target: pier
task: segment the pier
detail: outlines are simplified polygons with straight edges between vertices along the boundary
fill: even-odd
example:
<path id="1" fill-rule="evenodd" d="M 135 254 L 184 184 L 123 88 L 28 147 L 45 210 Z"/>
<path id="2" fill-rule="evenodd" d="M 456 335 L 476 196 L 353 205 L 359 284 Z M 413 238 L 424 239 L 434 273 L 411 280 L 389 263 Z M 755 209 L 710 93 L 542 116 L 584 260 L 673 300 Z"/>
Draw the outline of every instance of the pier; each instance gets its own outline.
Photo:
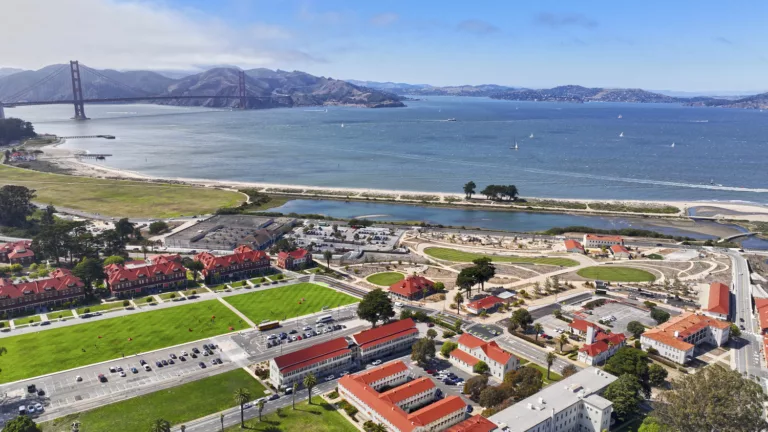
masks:
<path id="1" fill-rule="evenodd" d="M 75 154 L 76 159 L 77 158 L 86 158 L 102 160 L 108 157 L 112 156 L 112 154 L 102 154 L 82 153 L 80 154 Z"/>
<path id="2" fill-rule="evenodd" d="M 58 138 L 67 139 L 78 139 L 93 138 L 114 139 L 115 139 L 115 136 L 111 135 L 88 135 L 86 136 L 68 136 L 60 137 Z"/>

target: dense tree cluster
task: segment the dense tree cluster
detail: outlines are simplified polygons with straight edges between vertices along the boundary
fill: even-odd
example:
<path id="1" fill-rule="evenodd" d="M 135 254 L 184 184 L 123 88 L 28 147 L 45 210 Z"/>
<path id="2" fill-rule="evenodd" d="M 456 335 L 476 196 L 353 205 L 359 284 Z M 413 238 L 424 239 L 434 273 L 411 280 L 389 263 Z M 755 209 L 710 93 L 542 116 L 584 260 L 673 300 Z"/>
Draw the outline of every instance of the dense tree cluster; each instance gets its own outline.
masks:
<path id="1" fill-rule="evenodd" d="M 484 283 L 487 282 L 495 276 L 496 270 L 489 258 L 484 257 L 473 260 L 473 266 L 461 270 L 456 280 L 456 285 L 459 289 L 467 292 L 467 298 L 471 300 L 471 292 L 474 285 L 480 284 L 482 289 L 484 290 Z"/>
<path id="2" fill-rule="evenodd" d="M 518 195 L 518 188 L 514 185 L 487 185 L 480 193 L 486 196 L 490 200 L 503 200 L 512 201 L 517 199 Z"/>
<path id="3" fill-rule="evenodd" d="M 479 375 L 466 381 L 464 388 L 464 393 L 469 395 L 471 399 L 477 402 L 486 409 L 483 413 L 484 417 L 490 415 L 538 392 L 543 386 L 543 375 L 538 369 L 527 367 L 522 367 L 506 374 L 502 383 L 498 386 L 489 386 L 487 375 Z"/>
<path id="4" fill-rule="evenodd" d="M 35 206 L 31 203 L 35 196 L 35 191 L 22 186 L 10 185 L 0 186 L 0 225 L 14 227 L 27 227 L 29 224 L 27 218 L 32 215 L 35 210 Z"/>
<path id="5" fill-rule="evenodd" d="M 358 317 L 371 323 L 374 328 L 378 322 L 388 320 L 395 316 L 393 305 L 388 295 L 378 287 L 365 295 L 359 304 L 357 310 Z"/>
<path id="6" fill-rule="evenodd" d="M 9 118 L 5 119 L 0 119 L 0 145 L 8 144 L 12 142 L 19 141 L 36 136 L 33 125 L 30 123 L 17 118 Z"/>

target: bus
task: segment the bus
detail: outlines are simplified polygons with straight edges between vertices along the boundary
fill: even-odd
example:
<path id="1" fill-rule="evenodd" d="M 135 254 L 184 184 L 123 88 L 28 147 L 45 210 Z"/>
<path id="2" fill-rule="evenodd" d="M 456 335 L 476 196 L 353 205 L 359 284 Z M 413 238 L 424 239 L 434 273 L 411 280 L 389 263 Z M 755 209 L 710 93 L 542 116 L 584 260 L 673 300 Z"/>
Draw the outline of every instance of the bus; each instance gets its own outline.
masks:
<path id="1" fill-rule="evenodd" d="M 281 327 L 279 321 L 269 321 L 267 322 L 259 323 L 257 327 L 259 331 L 264 331 L 273 329 Z"/>
<path id="2" fill-rule="evenodd" d="M 319 317 L 316 321 L 316 323 L 327 323 L 333 321 L 333 316 L 329 314 L 330 315 L 324 315 Z"/>

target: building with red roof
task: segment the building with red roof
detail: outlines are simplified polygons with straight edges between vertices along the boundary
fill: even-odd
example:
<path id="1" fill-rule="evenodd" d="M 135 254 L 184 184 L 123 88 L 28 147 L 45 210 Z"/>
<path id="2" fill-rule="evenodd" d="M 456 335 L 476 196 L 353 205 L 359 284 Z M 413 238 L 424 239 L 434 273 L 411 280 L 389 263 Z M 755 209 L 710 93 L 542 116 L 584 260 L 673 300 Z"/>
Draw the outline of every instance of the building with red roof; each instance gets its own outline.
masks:
<path id="1" fill-rule="evenodd" d="M 365 362 L 386 355 L 401 351 L 406 349 L 410 349 L 417 338 L 419 333 L 414 321 L 410 318 L 402 320 L 396 321 L 367 330 L 362 331 L 351 336 L 352 340 L 357 344 L 356 356 L 360 361 Z"/>
<path id="2" fill-rule="evenodd" d="M 703 315 L 687 312 L 675 317 L 653 329 L 645 331 L 641 337 L 641 344 L 643 349 L 654 348 L 662 356 L 683 365 L 693 358 L 695 346 L 704 343 L 720 347 L 727 342 L 730 336 L 730 323 Z"/>
<path id="3" fill-rule="evenodd" d="M 616 259 L 630 259 L 631 255 L 630 251 L 624 246 L 619 244 L 613 244 L 609 249 L 615 260 Z"/>
<path id="4" fill-rule="evenodd" d="M 458 347 L 450 353 L 450 360 L 458 367 L 470 373 L 474 373 L 473 370 L 474 366 L 481 361 L 485 362 L 489 367 L 489 374 L 501 382 L 508 371 L 516 370 L 519 366 L 519 359 L 515 356 L 505 351 L 494 341 L 488 342 L 467 333 L 463 333 L 458 340 Z"/>
<path id="5" fill-rule="evenodd" d="M 311 267 L 314 263 L 311 253 L 305 249 L 300 248 L 290 252 L 279 252 L 277 259 L 277 267 L 290 270 L 299 270 L 299 269 Z"/>
<path id="6" fill-rule="evenodd" d="M 624 245 L 624 239 L 620 236 L 603 235 L 591 234 L 585 234 L 583 238 L 583 244 L 585 248 L 596 248 L 609 247 L 613 245 Z"/>
<path id="7" fill-rule="evenodd" d="M 705 315 L 715 318 L 727 320 L 730 312 L 730 291 L 728 286 L 719 282 L 715 282 L 710 285 L 708 296 L 708 305 L 703 311 Z"/>
<path id="8" fill-rule="evenodd" d="M 761 334 L 766 334 L 768 331 L 768 298 L 755 298 L 755 307 L 758 317 L 758 321 L 760 325 Z"/>
<path id="9" fill-rule="evenodd" d="M 584 254 L 585 250 L 581 243 L 576 240 L 570 239 L 566 239 L 564 242 L 565 247 L 567 252 L 572 253 L 579 253 Z"/>
<path id="10" fill-rule="evenodd" d="M 123 264 L 110 264 L 105 266 L 106 282 L 111 292 L 118 297 L 128 297 L 171 290 L 185 289 L 187 283 L 186 270 L 181 263 L 180 256 L 166 255 L 153 256 L 148 261 L 130 261 Z"/>
<path id="11" fill-rule="evenodd" d="M 333 374 L 352 366 L 353 347 L 352 343 L 342 336 L 323 342 L 286 354 L 270 359 L 270 382 L 277 388 L 290 388 L 295 382 L 301 385 L 305 376 L 311 373 L 317 377 Z"/>
<path id="12" fill-rule="evenodd" d="M 27 240 L 23 240 L 15 242 L 0 244 L 0 262 L 12 264 L 19 264 L 23 266 L 27 266 L 35 262 L 35 255 L 31 248 L 31 241 Z"/>
<path id="13" fill-rule="evenodd" d="M 450 396 L 437 400 L 437 388 L 429 377 L 410 379 L 410 371 L 404 362 L 397 360 L 357 374 L 343 376 L 338 382 L 338 391 L 345 400 L 359 410 L 359 415 L 376 423 L 383 423 L 388 431 L 403 432 L 415 432 L 442 431 L 464 420 L 466 416 L 466 404 L 459 396 Z M 380 392 L 385 386 L 388 390 Z"/>
<path id="14" fill-rule="evenodd" d="M 587 328 L 586 343 L 578 350 L 578 360 L 591 366 L 603 364 L 621 348 L 625 346 L 626 336 L 621 333 L 606 333 L 591 326 Z"/>
<path id="15" fill-rule="evenodd" d="M 68 270 L 62 269 L 56 269 L 50 273 L 49 277 L 28 282 L 15 283 L 11 280 L 6 278 L 0 278 L 0 311 L 11 313 L 21 312 L 42 307 L 59 306 L 65 303 L 74 303 L 82 301 L 85 295 L 85 284 Z"/>
<path id="16" fill-rule="evenodd" d="M 390 295 L 394 296 L 394 297 L 407 299 L 422 298 L 433 293 L 434 287 L 434 282 L 422 276 L 414 275 L 409 275 L 404 279 L 393 284 L 389 288 Z"/>
<path id="17" fill-rule="evenodd" d="M 468 419 L 445 430 L 445 432 L 490 432 L 496 430 L 498 426 L 486 418 L 478 414 L 473 416 Z"/>
<path id="18" fill-rule="evenodd" d="M 570 332 L 574 334 L 583 336 L 587 334 L 588 328 L 592 327 L 599 331 L 602 330 L 600 327 L 595 324 L 585 320 L 581 319 L 574 319 L 568 325 Z"/>
<path id="19" fill-rule="evenodd" d="M 270 257 L 263 251 L 259 250 L 257 251 L 248 246 L 241 245 L 236 248 L 232 254 L 220 256 L 216 256 L 208 252 L 203 252 L 196 255 L 194 259 L 203 263 L 204 267 L 202 273 L 207 283 L 228 280 L 241 279 L 265 273 L 270 269 Z"/>
<path id="20" fill-rule="evenodd" d="M 466 306 L 467 311 L 474 314 L 479 314 L 483 312 L 492 312 L 501 304 L 506 302 L 498 297 L 492 295 L 487 297 L 467 303 Z"/>

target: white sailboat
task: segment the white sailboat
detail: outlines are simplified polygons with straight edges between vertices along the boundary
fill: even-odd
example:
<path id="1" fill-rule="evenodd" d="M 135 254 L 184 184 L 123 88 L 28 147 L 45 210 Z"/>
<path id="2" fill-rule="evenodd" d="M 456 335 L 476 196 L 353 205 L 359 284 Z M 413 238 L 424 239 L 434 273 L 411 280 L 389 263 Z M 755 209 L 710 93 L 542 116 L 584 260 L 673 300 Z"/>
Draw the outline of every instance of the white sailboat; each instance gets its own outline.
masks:
<path id="1" fill-rule="evenodd" d="M 674 142 L 671 144 L 671 148 L 674 148 L 675 147 L 675 143 Z"/>
<path id="2" fill-rule="evenodd" d="M 344 128 L 344 123 L 341 123 L 341 128 Z"/>
<path id="3" fill-rule="evenodd" d="M 529 139 L 533 139 L 534 138 L 534 134 L 532 132 L 529 137 Z"/>
<path id="4" fill-rule="evenodd" d="M 621 132 L 619 136 L 619 137 L 623 138 L 624 136 L 623 132 Z"/>
<path id="5" fill-rule="evenodd" d="M 622 119 L 623 117 L 620 113 L 618 116 L 618 119 Z"/>
<path id="6" fill-rule="evenodd" d="M 510 149 L 518 150 L 519 146 L 518 148 L 518 144 L 515 138 L 514 142 L 514 146 L 510 147 Z"/>

